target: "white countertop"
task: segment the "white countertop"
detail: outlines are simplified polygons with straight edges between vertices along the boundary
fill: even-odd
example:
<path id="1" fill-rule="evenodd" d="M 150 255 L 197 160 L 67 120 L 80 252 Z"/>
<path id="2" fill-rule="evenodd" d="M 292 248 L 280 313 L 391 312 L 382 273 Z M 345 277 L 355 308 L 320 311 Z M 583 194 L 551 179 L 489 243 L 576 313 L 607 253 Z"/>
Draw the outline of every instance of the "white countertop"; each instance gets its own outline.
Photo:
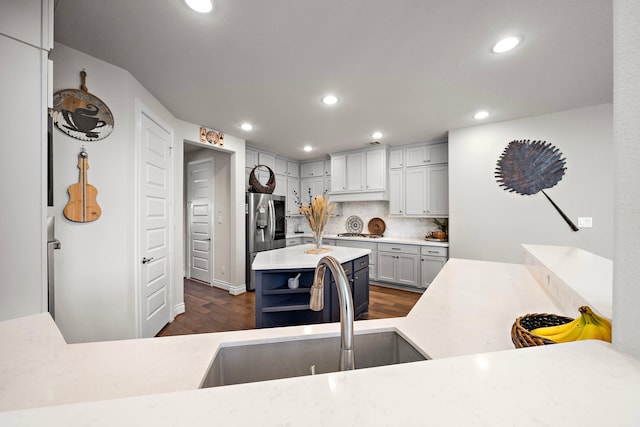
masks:
<path id="1" fill-rule="evenodd" d="M 386 243 L 407 244 L 423 246 L 428 246 L 449 247 L 449 242 L 429 241 L 425 239 L 392 237 L 371 238 L 359 237 L 348 237 L 329 234 L 325 234 L 324 239 L 346 240 L 375 243 Z M 286 235 L 286 239 L 302 237 L 313 237 L 312 233 L 289 233 Z"/>
<path id="2" fill-rule="evenodd" d="M 260 252 L 257 253 L 252 265 L 252 270 L 270 270 L 315 268 L 319 260 L 325 256 L 331 256 L 337 259 L 341 263 L 343 263 L 369 254 L 372 250 L 356 248 L 324 245 L 322 247 L 331 250 L 320 254 L 313 254 L 305 253 L 305 251 L 315 248 L 315 244 L 307 244 Z"/>
<path id="3" fill-rule="evenodd" d="M 305 424 L 310 425 L 560 425 L 564 426 L 605 425 L 637 425 L 640 418 L 640 395 L 636 392 L 640 379 L 640 361 L 616 350 L 614 346 L 597 340 L 515 350 L 508 334 L 515 317 L 532 312 L 562 312 L 523 265 L 451 259 L 406 318 L 355 321 L 356 332 L 395 329 L 434 359 L 422 362 L 225 387 L 196 390 L 218 347 L 240 341 L 255 342 L 291 339 L 304 335 L 337 335 L 338 323 L 210 334 L 82 344 L 65 344 L 51 319 L 45 314 L 0 323 L 0 338 L 6 343 L 0 356 L 0 410 L 35 408 L 12 412 L 0 412 L 0 425 L 93 425 L 247 425 L 251 422 L 261 425 Z"/>

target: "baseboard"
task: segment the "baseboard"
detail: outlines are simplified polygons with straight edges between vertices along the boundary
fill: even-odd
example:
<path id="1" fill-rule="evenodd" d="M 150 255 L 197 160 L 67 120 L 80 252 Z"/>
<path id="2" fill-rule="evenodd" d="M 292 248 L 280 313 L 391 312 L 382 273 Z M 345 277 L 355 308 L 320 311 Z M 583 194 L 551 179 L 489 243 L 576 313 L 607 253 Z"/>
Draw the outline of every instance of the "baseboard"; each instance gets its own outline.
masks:
<path id="1" fill-rule="evenodd" d="M 172 317 L 174 318 L 178 315 L 184 313 L 186 309 L 185 306 L 184 302 L 174 305 L 173 309 L 172 310 Z"/>
<path id="2" fill-rule="evenodd" d="M 227 290 L 230 294 L 234 295 L 238 295 L 246 292 L 246 287 L 244 284 L 240 285 L 233 285 L 227 282 L 222 281 L 218 280 L 214 280 L 211 284 L 211 286 L 214 286 L 220 289 Z"/>

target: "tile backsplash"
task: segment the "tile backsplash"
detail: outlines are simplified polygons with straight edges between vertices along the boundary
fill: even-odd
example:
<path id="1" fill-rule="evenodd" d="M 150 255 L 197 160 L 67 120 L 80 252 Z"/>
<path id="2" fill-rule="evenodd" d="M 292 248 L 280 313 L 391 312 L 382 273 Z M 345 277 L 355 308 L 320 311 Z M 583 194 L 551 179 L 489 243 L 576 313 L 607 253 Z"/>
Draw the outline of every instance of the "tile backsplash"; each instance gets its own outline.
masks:
<path id="1" fill-rule="evenodd" d="M 327 225 L 325 234 L 336 234 L 346 232 L 346 219 L 352 215 L 358 215 L 364 222 L 363 233 L 368 233 L 367 224 L 373 218 L 377 217 L 383 219 L 386 225 L 386 230 L 384 235 L 388 237 L 407 238 L 414 238 L 419 239 L 423 238 L 429 233 L 438 229 L 431 219 L 424 218 L 390 217 L 389 212 L 388 202 L 384 201 L 370 201 L 366 202 L 339 202 L 335 212 L 339 212 L 339 216 L 332 217 Z M 297 226 L 301 226 L 302 231 L 307 232 L 311 231 L 306 218 L 302 217 L 287 217 L 287 231 L 290 233 L 295 231 Z"/>

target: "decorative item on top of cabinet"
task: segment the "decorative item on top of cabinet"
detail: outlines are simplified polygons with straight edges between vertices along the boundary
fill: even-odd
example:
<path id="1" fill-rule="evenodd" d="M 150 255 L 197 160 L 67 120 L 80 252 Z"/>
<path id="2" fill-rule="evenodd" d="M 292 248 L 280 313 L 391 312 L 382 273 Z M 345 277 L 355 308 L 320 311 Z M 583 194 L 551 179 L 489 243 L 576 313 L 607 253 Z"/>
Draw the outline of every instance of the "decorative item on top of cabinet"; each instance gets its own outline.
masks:
<path id="1" fill-rule="evenodd" d="M 65 89 L 57 91 L 53 97 L 53 107 L 52 118 L 59 130 L 74 138 L 85 141 L 95 141 L 103 139 L 110 135 L 113 130 L 114 124 L 113 114 L 105 103 L 93 94 L 89 93 L 86 84 L 86 73 L 84 69 L 80 72 L 81 80 L 80 89 Z"/>
<path id="2" fill-rule="evenodd" d="M 249 192 L 258 193 L 272 194 L 274 190 L 276 185 L 275 176 L 272 170 L 268 166 L 262 165 L 258 165 L 251 171 L 249 179 Z M 265 185 L 261 184 L 257 177 L 256 178 L 255 171 L 260 168 L 263 168 L 269 171 L 269 177 L 268 181 Z"/>
<path id="3" fill-rule="evenodd" d="M 89 169 L 88 158 L 88 154 L 83 146 L 78 156 L 78 162 L 77 166 L 80 170 L 78 183 L 73 184 L 68 187 L 69 200 L 63 211 L 64 216 L 71 221 L 78 222 L 91 222 L 97 220 L 101 215 L 101 209 L 96 200 L 98 191 L 94 186 L 89 184 L 87 178 L 87 170 Z"/>
<path id="4" fill-rule="evenodd" d="M 545 141 L 515 140 L 510 142 L 497 162 L 495 173 L 496 180 L 505 190 L 522 195 L 532 195 L 541 191 L 574 232 L 579 230 L 563 211 L 554 203 L 544 190 L 551 188 L 560 182 L 566 170 L 566 158 L 562 158 L 563 154 L 554 146 Z"/>

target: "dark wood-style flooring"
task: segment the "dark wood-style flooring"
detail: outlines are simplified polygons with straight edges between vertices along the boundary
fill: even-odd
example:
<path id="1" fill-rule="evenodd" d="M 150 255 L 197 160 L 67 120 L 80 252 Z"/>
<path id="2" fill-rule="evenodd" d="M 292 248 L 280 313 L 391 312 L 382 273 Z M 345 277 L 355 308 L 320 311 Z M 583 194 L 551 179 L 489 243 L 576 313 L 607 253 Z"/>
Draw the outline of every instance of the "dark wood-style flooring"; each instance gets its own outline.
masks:
<path id="1" fill-rule="evenodd" d="M 156 336 L 165 336 L 243 330 L 255 328 L 255 293 L 249 292 L 234 296 L 223 290 L 186 278 L 184 282 L 185 313 L 178 315 L 172 323 L 167 324 Z M 422 294 L 372 285 L 370 285 L 370 301 L 369 312 L 359 319 L 376 319 L 406 316 Z"/>

